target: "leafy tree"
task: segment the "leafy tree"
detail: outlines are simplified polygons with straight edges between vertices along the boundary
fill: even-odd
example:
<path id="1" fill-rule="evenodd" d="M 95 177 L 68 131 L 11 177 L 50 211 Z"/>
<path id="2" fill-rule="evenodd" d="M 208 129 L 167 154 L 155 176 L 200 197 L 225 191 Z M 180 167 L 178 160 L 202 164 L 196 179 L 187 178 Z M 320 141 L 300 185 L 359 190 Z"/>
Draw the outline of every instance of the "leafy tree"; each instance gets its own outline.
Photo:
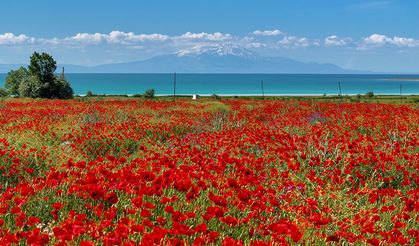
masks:
<path id="1" fill-rule="evenodd" d="M 19 96 L 19 85 L 21 81 L 22 81 L 29 76 L 29 73 L 27 69 L 23 67 L 18 68 L 20 69 L 15 70 L 11 70 L 8 74 L 6 78 L 5 85 L 6 90 L 7 90 L 10 95 L 14 95 Z"/>
<path id="2" fill-rule="evenodd" d="M 22 97 L 27 97 L 36 98 L 41 97 L 41 89 L 42 91 L 41 85 L 38 78 L 33 75 L 29 75 L 25 77 L 20 81 L 18 92 L 19 90 L 19 96 Z"/>
<path id="3" fill-rule="evenodd" d="M 94 95 L 95 94 L 91 91 L 89 89 L 86 93 L 86 97 L 93 97 Z"/>
<path id="4" fill-rule="evenodd" d="M 55 82 L 54 87 L 55 91 L 52 91 L 52 94 L 56 97 L 62 99 L 68 99 L 73 97 L 73 90 L 70 85 L 69 83 L 64 77 L 60 76 L 56 76 L 54 82 Z"/>
<path id="5" fill-rule="evenodd" d="M 145 91 L 143 96 L 146 98 L 154 98 L 155 94 L 155 93 L 154 89 L 149 89 Z"/>
<path id="6" fill-rule="evenodd" d="M 365 96 L 369 98 L 370 98 L 374 97 L 374 95 L 373 91 L 370 91 L 366 93 Z"/>
<path id="7" fill-rule="evenodd" d="M 49 83 L 54 80 L 54 73 L 57 68 L 56 63 L 56 62 L 52 57 L 52 56 L 46 53 L 38 54 L 40 53 L 34 52 L 32 56 L 30 58 L 30 64 L 28 67 L 29 72 L 33 75 L 37 76 L 41 83 Z"/>
<path id="8" fill-rule="evenodd" d="M 40 53 L 34 52 L 30 59 L 30 64 L 27 69 L 23 68 L 23 67 L 18 70 L 9 72 L 9 73 L 6 79 L 6 87 L 10 94 L 14 94 L 23 97 L 29 97 L 54 98 L 65 99 L 72 98 L 73 94 L 73 91 L 68 81 L 67 82 L 63 76 L 56 76 L 54 73 L 57 67 L 56 62 L 48 53 Z"/>

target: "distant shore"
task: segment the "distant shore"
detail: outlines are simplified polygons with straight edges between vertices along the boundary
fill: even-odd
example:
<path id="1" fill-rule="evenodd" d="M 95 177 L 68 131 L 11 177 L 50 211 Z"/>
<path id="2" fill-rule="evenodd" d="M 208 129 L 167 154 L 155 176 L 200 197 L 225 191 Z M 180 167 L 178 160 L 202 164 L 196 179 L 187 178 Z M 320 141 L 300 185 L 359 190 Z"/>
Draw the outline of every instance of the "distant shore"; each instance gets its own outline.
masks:
<path id="1" fill-rule="evenodd" d="M 370 102 L 375 103 L 404 104 L 419 104 L 419 95 L 409 95 L 407 94 L 402 96 L 398 95 L 375 95 L 371 97 L 364 95 L 341 95 L 343 96 L 335 95 L 303 95 L 299 94 L 295 95 L 264 95 L 266 96 L 258 95 L 220 95 L 201 95 L 195 100 L 230 100 L 234 99 L 253 100 L 295 100 L 300 101 L 300 100 L 332 102 L 337 102 L 354 103 L 361 102 L 368 103 Z M 94 98 L 100 99 L 130 100 L 137 98 L 140 100 L 151 100 L 145 98 L 140 95 L 96 95 L 89 97 L 79 95 L 74 98 L 81 100 L 97 100 Z M 173 101 L 173 95 L 164 94 L 166 95 L 158 95 L 152 100 L 161 101 Z M 176 95 L 176 100 L 192 100 L 192 95 L 187 95 L 184 94 L 180 95 Z"/>
<path id="2" fill-rule="evenodd" d="M 408 81 L 419 81 L 419 77 L 408 77 L 406 78 L 389 78 L 386 80 L 393 80 Z"/>
<path id="3" fill-rule="evenodd" d="M 261 94 L 177 94 L 176 97 L 191 97 L 195 95 L 199 97 L 211 97 L 216 96 L 229 98 L 230 97 L 246 98 L 247 97 L 263 97 Z M 308 97 L 308 98 L 313 97 L 341 97 L 337 94 L 265 94 L 264 97 L 301 97 L 301 98 Z M 95 94 L 94 97 L 139 97 L 142 95 L 136 94 Z M 375 94 L 374 97 L 400 97 L 400 94 Z M 343 94 L 342 97 L 348 97 L 365 96 L 365 94 Z M 156 94 L 155 97 L 173 97 L 173 94 Z M 412 97 L 419 96 L 419 94 L 405 93 L 407 94 L 403 94 L 403 97 Z M 78 94 L 77 97 L 86 97 L 86 94 Z"/>

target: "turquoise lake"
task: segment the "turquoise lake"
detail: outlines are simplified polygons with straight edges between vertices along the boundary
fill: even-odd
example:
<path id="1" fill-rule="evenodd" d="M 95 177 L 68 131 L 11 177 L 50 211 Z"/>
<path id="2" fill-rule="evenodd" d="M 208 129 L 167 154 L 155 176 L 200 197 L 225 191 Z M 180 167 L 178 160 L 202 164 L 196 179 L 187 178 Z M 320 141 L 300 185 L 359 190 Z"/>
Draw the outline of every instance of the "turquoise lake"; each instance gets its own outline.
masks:
<path id="1" fill-rule="evenodd" d="M 364 94 L 371 91 L 378 95 L 399 95 L 401 86 L 403 95 L 419 94 L 419 75 L 361 75 L 345 74 L 341 75 L 323 74 L 176 74 L 176 95 L 189 95 L 193 94 L 206 95 L 216 94 L 221 95 L 262 95 L 262 80 L 265 95 L 334 95 L 339 94 L 339 82 L 343 95 Z M 69 80 L 76 94 L 83 95 L 88 91 L 98 94 L 119 94 L 123 95 L 142 94 L 145 90 L 153 88 L 157 95 L 173 94 L 174 74 L 111 74 L 66 74 L 66 79 Z M 3 87 L 6 74 L 0 74 L 0 87 Z"/>

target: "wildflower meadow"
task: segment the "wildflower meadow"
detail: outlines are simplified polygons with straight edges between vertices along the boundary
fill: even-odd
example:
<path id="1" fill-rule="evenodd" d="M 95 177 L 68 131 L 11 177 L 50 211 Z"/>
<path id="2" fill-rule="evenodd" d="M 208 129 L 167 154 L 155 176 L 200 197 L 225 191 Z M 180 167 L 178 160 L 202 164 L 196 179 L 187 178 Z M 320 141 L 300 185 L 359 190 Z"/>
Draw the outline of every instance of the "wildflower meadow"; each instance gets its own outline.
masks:
<path id="1" fill-rule="evenodd" d="M 7 99 L 0 102 L 0 245 L 276 245 L 389 245 L 419 245 L 419 160 L 419 111 L 414 105 L 320 102 L 297 100 L 202 99 L 195 101 L 180 99 L 174 101 L 121 98 L 78 98 L 70 100 Z"/>

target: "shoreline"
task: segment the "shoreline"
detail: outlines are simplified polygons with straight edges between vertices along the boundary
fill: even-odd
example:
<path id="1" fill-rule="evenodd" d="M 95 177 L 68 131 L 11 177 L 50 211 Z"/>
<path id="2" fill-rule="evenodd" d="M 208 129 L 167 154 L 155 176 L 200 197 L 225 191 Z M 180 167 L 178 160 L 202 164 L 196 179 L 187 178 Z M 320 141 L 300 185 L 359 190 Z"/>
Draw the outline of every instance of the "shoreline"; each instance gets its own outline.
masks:
<path id="1" fill-rule="evenodd" d="M 160 94 L 151 99 L 145 98 L 141 95 L 130 95 L 132 96 L 124 95 L 94 95 L 89 97 L 85 96 L 76 96 L 73 98 L 80 100 L 141 100 L 172 101 L 176 100 L 183 101 L 201 101 L 238 100 L 284 100 L 286 101 L 291 100 L 335 102 L 343 102 L 352 103 L 363 102 L 368 103 L 372 102 L 394 104 L 413 104 L 418 105 L 419 101 L 419 94 L 411 95 L 406 94 L 402 96 L 396 94 L 382 95 L 375 95 L 371 97 L 367 95 L 344 95 L 340 96 L 335 94 L 323 96 L 318 94 L 314 95 L 300 94 L 286 94 L 282 95 L 278 94 L 273 95 L 269 94 L 263 96 L 259 94 L 234 95 L 226 94 L 213 96 L 207 94 L 201 95 L 195 99 L 190 95 L 180 94 L 182 95 L 176 95 L 176 99 L 173 98 L 173 94 Z"/>
<path id="2" fill-rule="evenodd" d="M 419 81 L 419 78 L 396 78 L 396 80 L 405 81 Z"/>
<path id="3" fill-rule="evenodd" d="M 341 94 L 343 95 L 335 94 L 264 94 L 265 97 L 336 97 L 355 96 L 359 95 L 361 96 L 365 96 L 365 94 Z M 176 97 L 191 97 L 194 95 L 201 97 L 210 97 L 214 95 L 221 97 L 263 97 L 263 95 L 259 94 L 217 94 L 176 94 Z M 111 97 L 135 97 L 143 94 L 95 94 L 96 97 L 100 96 Z M 374 96 L 395 96 L 400 97 L 400 94 L 374 94 Z M 173 94 L 155 94 L 155 97 L 173 97 Z M 403 97 L 410 96 L 419 96 L 419 94 L 411 94 L 407 93 L 402 95 Z M 86 97 L 86 94 L 77 94 L 74 96 L 82 97 Z"/>
<path id="4" fill-rule="evenodd" d="M 364 94 L 345 94 L 341 95 L 335 94 L 265 94 L 264 96 L 260 94 L 176 94 L 176 98 L 191 98 L 195 95 L 199 96 L 197 97 L 207 98 L 215 96 L 228 98 L 235 97 L 239 98 L 254 97 L 258 98 L 269 97 L 279 97 L 277 98 L 283 97 L 287 98 L 287 97 L 310 98 L 326 98 L 355 97 L 359 96 L 363 98 L 368 97 Z M 127 97 L 129 98 L 142 97 L 142 94 L 96 94 L 90 97 Z M 373 98 L 374 97 L 398 97 L 396 98 L 405 97 L 415 97 L 419 96 L 419 94 L 409 94 L 407 93 L 402 95 L 398 94 L 374 94 Z M 173 97 L 173 94 L 155 94 L 155 97 L 161 97 L 159 98 L 169 97 Z M 87 97 L 86 94 L 76 94 L 75 97 Z"/>

